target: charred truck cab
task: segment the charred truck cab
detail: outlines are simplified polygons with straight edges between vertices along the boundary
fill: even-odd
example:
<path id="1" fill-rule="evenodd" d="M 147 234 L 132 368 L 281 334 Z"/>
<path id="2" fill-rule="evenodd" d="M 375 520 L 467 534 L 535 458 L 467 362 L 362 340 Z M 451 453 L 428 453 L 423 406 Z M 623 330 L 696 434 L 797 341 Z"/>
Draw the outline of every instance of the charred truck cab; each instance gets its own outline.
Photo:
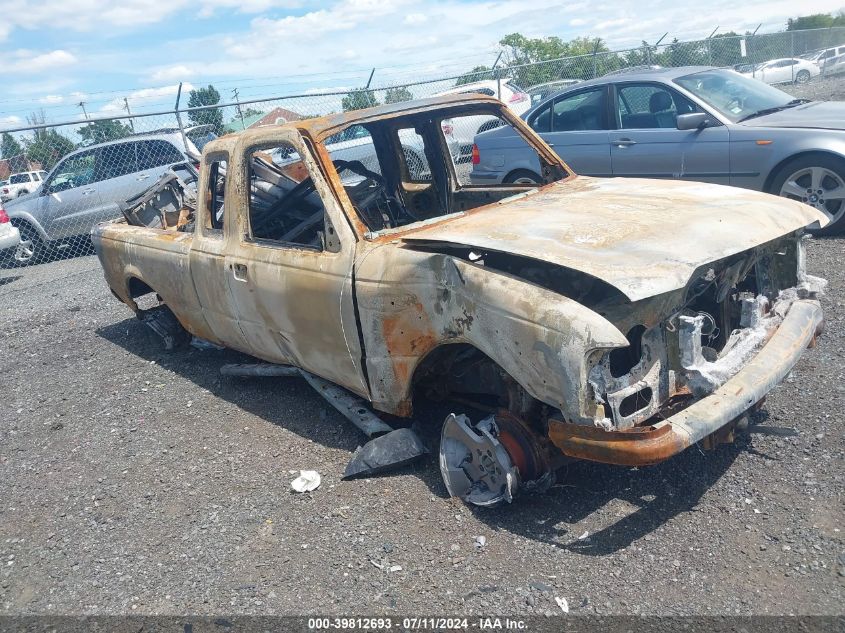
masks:
<path id="1" fill-rule="evenodd" d="M 410 418 L 420 398 L 448 401 L 453 411 L 442 424 L 439 464 L 448 492 L 483 507 L 511 501 L 519 491 L 548 487 L 562 462 L 574 458 L 631 466 L 656 464 L 697 443 L 712 445 L 729 440 L 735 426 L 779 383 L 821 332 L 822 315 L 818 299 L 825 281 L 805 274 L 803 226 L 827 220 L 810 206 L 760 193 L 701 183 L 577 177 L 528 127 L 494 99 L 457 95 L 272 126 L 212 141 L 205 147 L 196 200 L 168 218 L 127 210 L 126 220 L 97 226 L 93 239 L 113 294 L 161 331 L 173 325 L 199 337 L 321 379 L 378 411 Z M 520 141 L 535 151 L 543 183 L 471 184 L 464 149 L 454 145 L 454 131 L 488 117 L 491 126 L 512 125 Z"/>

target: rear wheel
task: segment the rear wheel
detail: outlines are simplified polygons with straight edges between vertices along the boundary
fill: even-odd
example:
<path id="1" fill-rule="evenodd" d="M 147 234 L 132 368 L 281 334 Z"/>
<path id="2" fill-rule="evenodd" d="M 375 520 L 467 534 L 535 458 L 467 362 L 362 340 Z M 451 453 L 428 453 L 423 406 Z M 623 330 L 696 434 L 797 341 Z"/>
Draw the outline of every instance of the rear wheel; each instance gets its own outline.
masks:
<path id="1" fill-rule="evenodd" d="M 30 193 L 25 189 L 23 189 L 19 191 L 18 190 L 17 197 L 20 197 L 28 193 Z"/>
<path id="2" fill-rule="evenodd" d="M 18 265 L 27 265 L 37 263 L 43 260 L 45 249 L 44 244 L 39 234 L 30 224 L 24 222 L 16 225 L 20 233 L 20 241 L 13 255 L 13 262 Z"/>
<path id="3" fill-rule="evenodd" d="M 520 169 L 512 172 L 506 176 L 503 182 L 510 184 L 540 184 L 541 180 L 539 175 L 529 170 Z"/>
<path id="4" fill-rule="evenodd" d="M 825 155 L 810 155 L 791 160 L 780 169 L 772 182 L 771 193 L 799 201 L 814 207 L 829 218 L 829 223 L 825 228 L 807 229 L 812 233 L 820 235 L 838 233 L 845 227 L 845 164 L 845 160 Z"/>
<path id="5" fill-rule="evenodd" d="M 795 82 L 799 84 L 804 84 L 810 81 L 811 77 L 810 72 L 806 70 L 801 70 L 796 74 L 795 78 Z"/>

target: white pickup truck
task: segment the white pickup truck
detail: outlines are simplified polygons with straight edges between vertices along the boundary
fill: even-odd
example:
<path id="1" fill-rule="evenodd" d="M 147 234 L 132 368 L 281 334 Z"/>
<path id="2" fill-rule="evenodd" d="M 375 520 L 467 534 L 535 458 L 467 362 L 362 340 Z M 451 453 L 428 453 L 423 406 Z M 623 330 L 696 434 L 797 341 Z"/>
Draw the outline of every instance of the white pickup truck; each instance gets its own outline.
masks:
<path id="1" fill-rule="evenodd" d="M 36 190 L 47 175 L 46 171 L 40 170 L 35 171 L 19 172 L 11 175 L 7 182 L 0 186 L 0 201 L 6 201 L 26 194 Z"/>

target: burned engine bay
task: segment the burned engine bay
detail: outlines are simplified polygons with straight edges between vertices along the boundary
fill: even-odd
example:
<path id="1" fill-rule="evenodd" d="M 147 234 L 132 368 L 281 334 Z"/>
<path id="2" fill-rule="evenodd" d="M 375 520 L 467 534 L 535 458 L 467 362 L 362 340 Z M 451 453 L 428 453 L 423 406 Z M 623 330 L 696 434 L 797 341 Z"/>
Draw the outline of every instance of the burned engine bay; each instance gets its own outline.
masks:
<path id="1" fill-rule="evenodd" d="M 825 280 L 805 275 L 802 237 L 793 235 L 711 264 L 698 272 L 684 290 L 632 303 L 601 281 L 533 261 L 522 261 L 497 253 L 463 252 L 467 260 L 527 279 L 586 304 L 626 333 L 629 346 L 592 352 L 585 361 L 586 387 L 577 406 L 562 412 L 537 401 L 510 380 L 489 360 L 469 352 L 454 355 L 448 362 L 465 366 L 439 367 L 431 376 L 474 376 L 469 383 L 451 381 L 452 390 L 466 390 L 458 398 L 474 398 L 491 413 L 474 425 L 466 415 L 451 415 L 444 426 L 441 450 L 441 470 L 450 492 L 480 506 L 510 501 L 521 487 L 545 489 L 552 481 L 555 468 L 565 460 L 555 448 L 555 428 L 579 426 L 595 439 L 618 432 L 637 433 L 653 427 L 711 393 L 737 373 L 759 351 L 780 324 L 795 299 L 814 299 L 824 290 Z M 428 396 L 448 390 L 450 386 L 436 380 Z M 591 458 L 606 462 L 601 451 Z M 723 429 L 719 441 L 732 437 Z"/>

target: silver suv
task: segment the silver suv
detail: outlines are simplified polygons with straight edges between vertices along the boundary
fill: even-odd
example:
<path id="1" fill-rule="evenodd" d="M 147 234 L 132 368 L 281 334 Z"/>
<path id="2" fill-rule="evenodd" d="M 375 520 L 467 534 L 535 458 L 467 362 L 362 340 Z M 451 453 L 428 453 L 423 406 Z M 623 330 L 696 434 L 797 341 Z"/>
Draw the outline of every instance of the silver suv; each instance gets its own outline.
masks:
<path id="1" fill-rule="evenodd" d="M 81 148 L 63 157 L 38 188 L 30 194 L 7 203 L 6 208 L 11 221 L 20 231 L 21 241 L 13 251 L 6 253 L 4 259 L 12 258 L 18 264 L 35 263 L 42 260 L 51 249 L 69 247 L 76 238 L 86 238 L 94 224 L 121 216 L 120 204 L 144 191 L 174 164 L 199 160 L 202 146 L 214 136 L 207 125 L 188 129 L 184 138 L 178 129 L 166 129 Z"/>

